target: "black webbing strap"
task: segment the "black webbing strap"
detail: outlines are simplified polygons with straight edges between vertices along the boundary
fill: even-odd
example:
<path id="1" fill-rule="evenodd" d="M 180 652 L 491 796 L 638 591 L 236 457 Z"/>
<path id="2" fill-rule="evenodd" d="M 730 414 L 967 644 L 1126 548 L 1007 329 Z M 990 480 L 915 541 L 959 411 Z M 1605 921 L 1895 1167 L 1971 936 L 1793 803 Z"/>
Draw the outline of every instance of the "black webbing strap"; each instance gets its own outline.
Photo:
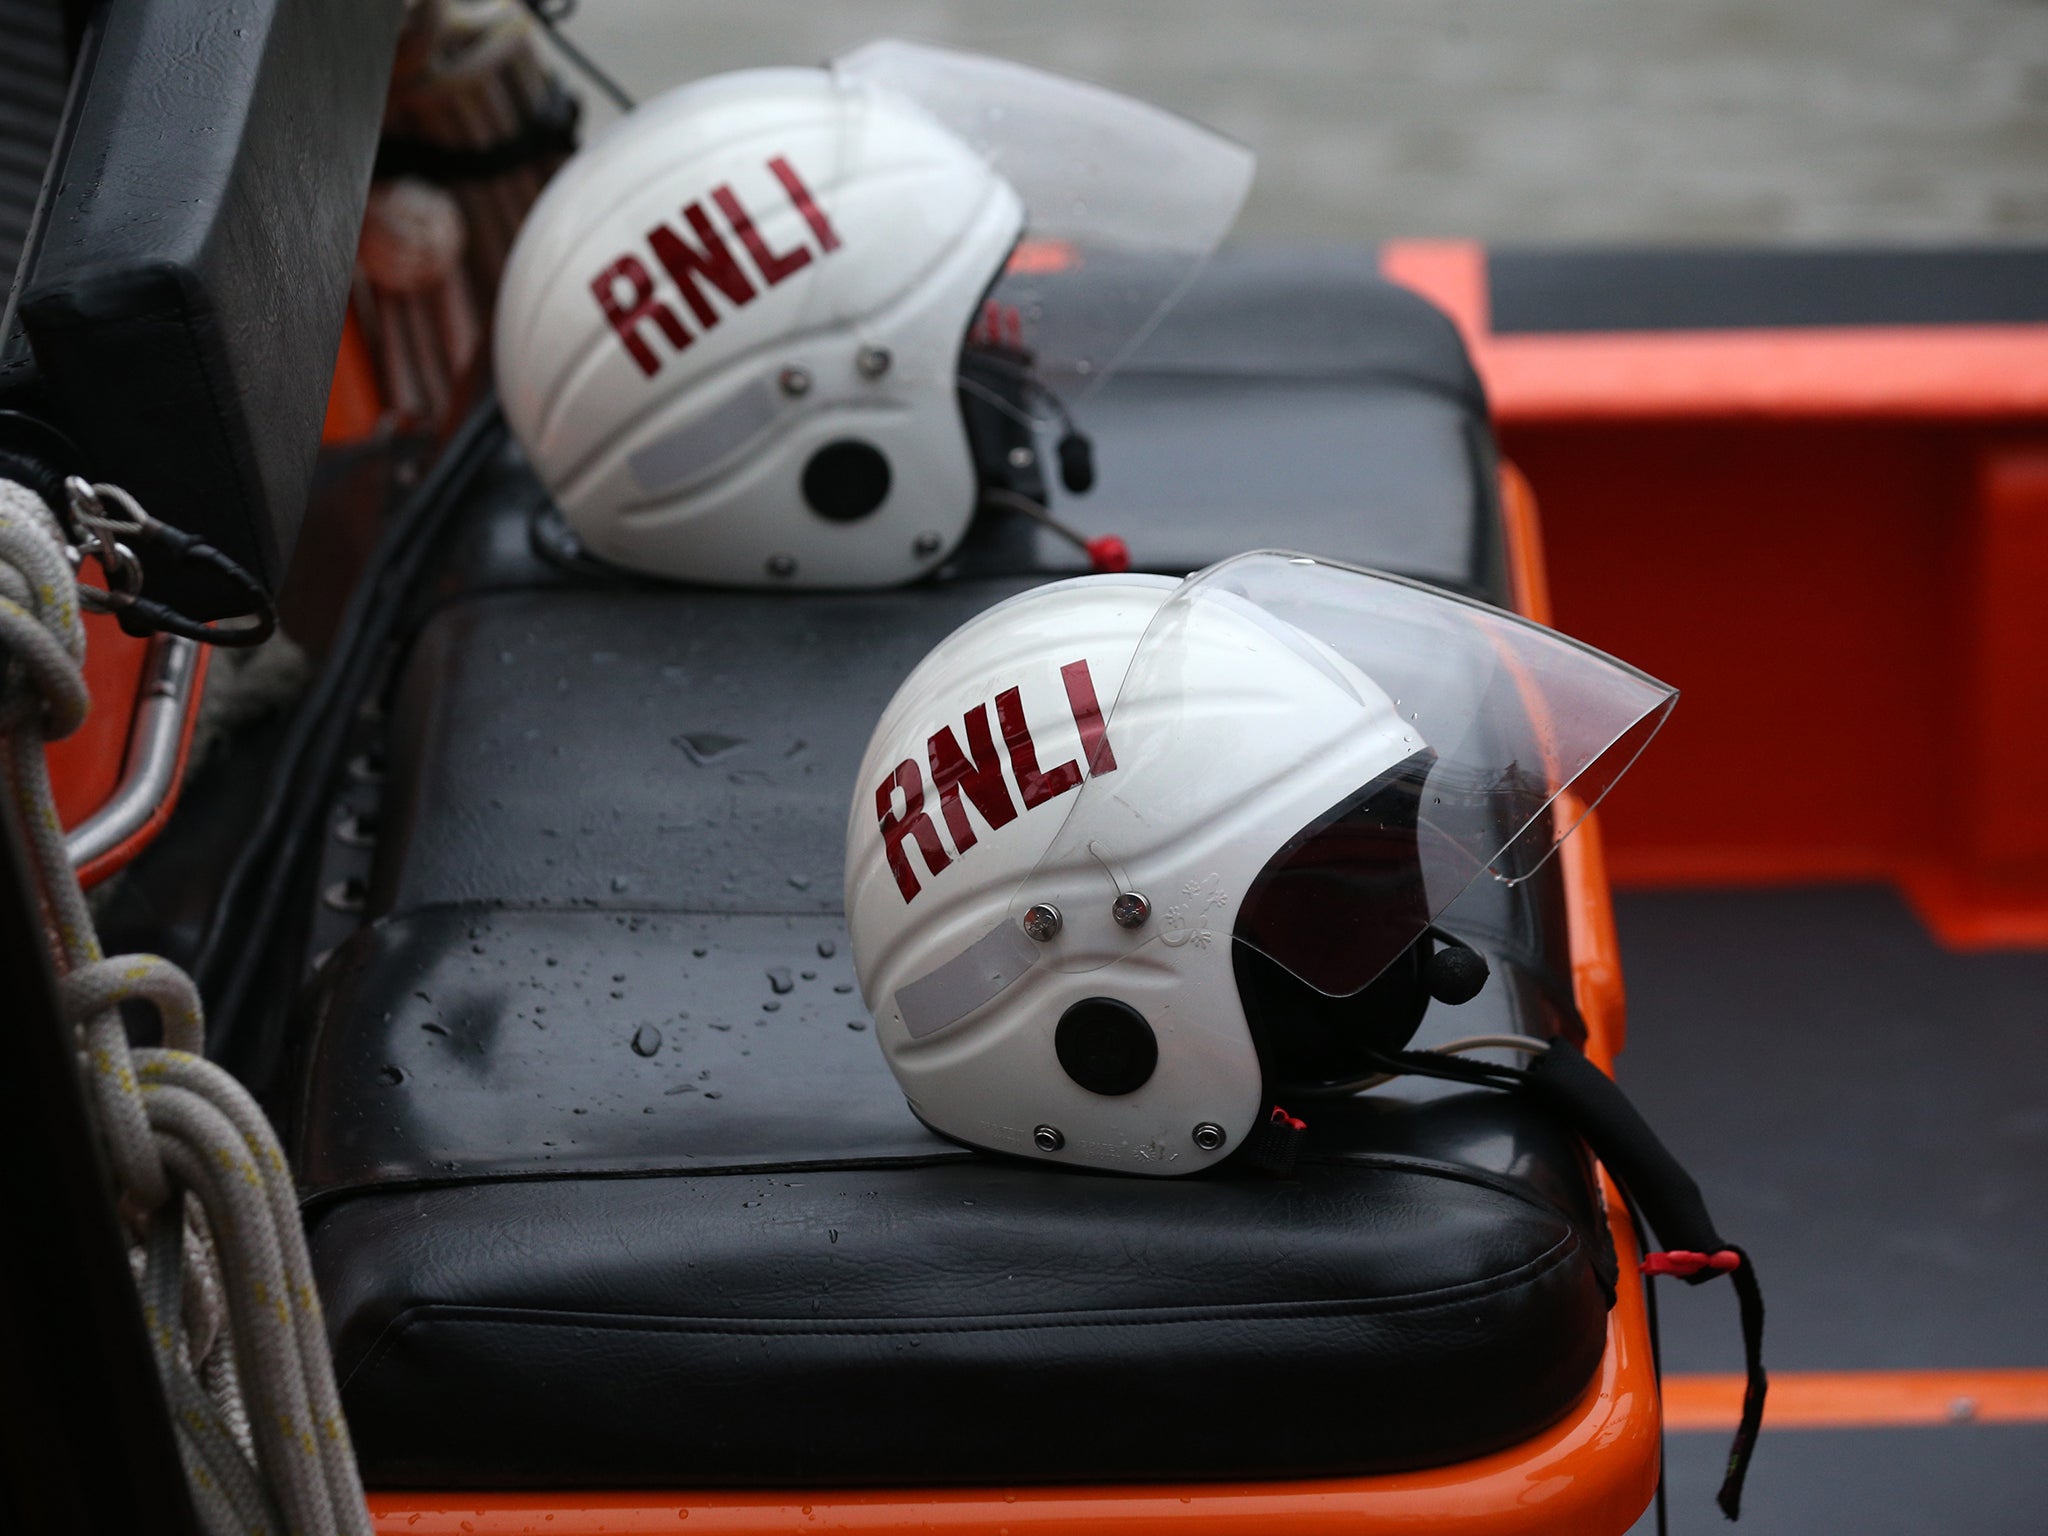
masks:
<path id="1" fill-rule="evenodd" d="M 1238 1162 L 1251 1169 L 1277 1178 L 1291 1175 L 1306 1140 L 1306 1127 L 1303 1121 L 1288 1114 L 1278 1106 L 1273 1106 L 1267 1116 L 1257 1121 L 1247 1133 L 1238 1153 Z"/>
<path id="2" fill-rule="evenodd" d="M 123 631 L 137 637 L 166 633 L 226 648 L 246 648 L 261 644 L 275 632 L 278 623 L 274 603 L 266 589 L 236 561 L 198 536 L 151 517 L 137 539 L 151 569 L 189 565 L 203 567 L 241 591 L 248 605 L 241 615 L 251 621 L 236 628 L 222 628 L 194 620 L 163 603 L 144 596 L 129 597 L 113 610 Z"/>
<path id="3" fill-rule="evenodd" d="M 1764 1305 L 1754 1268 L 1745 1250 L 1733 1248 L 1741 1263 L 1730 1275 L 1738 1300 L 1745 1354 L 1746 1384 L 1742 1412 L 1716 1500 L 1729 1520 L 1738 1520 L 1744 1481 L 1760 1428 L 1768 1382 L 1761 1355 L 1764 1323 Z"/>
<path id="4" fill-rule="evenodd" d="M 1627 1187 L 1659 1241 L 1669 1248 L 1710 1253 L 1729 1247 L 1717 1234 L 1697 1184 L 1665 1147 L 1611 1077 L 1590 1063 L 1575 1044 L 1558 1038 L 1524 1070 L 1524 1086 L 1532 1096 L 1570 1121 L 1618 1180 Z"/>
<path id="5" fill-rule="evenodd" d="M 1727 1518 L 1738 1519 L 1743 1484 L 1758 1433 L 1768 1384 L 1761 1356 L 1764 1308 L 1754 1269 L 1746 1253 L 1719 1238 L 1698 1187 L 1611 1078 L 1588 1062 L 1577 1046 L 1559 1038 L 1521 1074 L 1525 1090 L 1578 1131 L 1613 1176 L 1628 1191 L 1659 1240 L 1669 1248 L 1701 1256 L 1733 1253 L 1737 1261 L 1731 1269 L 1702 1266 L 1683 1276 L 1693 1285 L 1727 1272 L 1737 1294 L 1745 1354 L 1746 1380 L 1743 1408 L 1717 1501 Z"/>

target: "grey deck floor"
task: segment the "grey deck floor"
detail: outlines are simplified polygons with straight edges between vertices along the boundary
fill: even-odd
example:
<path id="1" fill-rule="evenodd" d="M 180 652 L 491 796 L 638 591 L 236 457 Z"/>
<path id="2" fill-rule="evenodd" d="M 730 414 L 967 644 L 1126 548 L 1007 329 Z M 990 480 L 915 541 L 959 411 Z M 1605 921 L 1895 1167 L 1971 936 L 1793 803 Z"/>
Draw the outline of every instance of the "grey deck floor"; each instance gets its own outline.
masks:
<path id="1" fill-rule="evenodd" d="M 1465 236 L 1497 241 L 1942 241 L 2042 237 L 2048 219 L 2048 6 L 2033 0 L 1247 0 L 811 0 L 584 0 L 571 31 L 637 94 L 736 66 L 815 63 L 869 37 L 893 35 L 974 48 L 1094 79 L 1192 115 L 1258 149 L 1262 171 L 1239 229 L 1246 238 L 1372 242 L 1398 236 Z"/>
<path id="2" fill-rule="evenodd" d="M 1617 905 L 1631 1026 L 1620 1079 L 1702 1185 L 1722 1231 L 1751 1251 L 1768 1298 L 1767 1360 L 1782 1372 L 2048 1366 L 2048 1107 L 2048 954 L 1946 954 L 1893 894 L 1877 888 L 1625 895 Z M 2048 1425 L 1953 1425 L 1929 1428 L 1765 1431 L 1740 1529 L 1754 1533 L 2033 1532 L 2048 1530 Z M 1725 1288 L 1664 1284 L 1660 1292 L 1666 1369 L 1725 1372 L 1741 1366 L 1734 1306 Z M 1727 1439 L 1718 1433 L 1672 1436 L 1668 1459 L 1671 1530 L 1681 1536 L 1724 1527 L 1711 1501 Z"/>

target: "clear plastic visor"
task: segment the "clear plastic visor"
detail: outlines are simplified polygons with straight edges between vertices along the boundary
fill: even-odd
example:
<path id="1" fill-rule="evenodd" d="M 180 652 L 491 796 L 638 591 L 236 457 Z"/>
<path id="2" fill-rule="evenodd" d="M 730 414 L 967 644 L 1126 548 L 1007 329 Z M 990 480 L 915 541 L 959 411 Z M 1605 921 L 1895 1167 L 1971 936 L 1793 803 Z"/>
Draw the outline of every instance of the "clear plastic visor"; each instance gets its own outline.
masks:
<path id="1" fill-rule="evenodd" d="M 1324 995 L 1349 996 L 1373 981 L 1482 874 L 1510 883 L 1528 878 L 1623 774 L 1669 715 L 1676 691 L 1612 657 L 1518 616 L 1393 576 L 1281 552 L 1242 555 L 1186 579 L 1157 612 L 1140 639 L 1063 827 L 1013 901 L 1010 920 L 1029 933 L 1034 906 L 1059 910 L 1058 932 L 1036 944 L 1036 961 L 1071 970 L 1095 969 L 1151 943 L 1246 943 Z"/>
<path id="2" fill-rule="evenodd" d="M 1168 111 L 1089 84 L 994 58 L 886 39 L 870 43 L 832 61 L 834 75 L 874 85 L 911 100 L 966 143 L 1017 191 L 1027 210 L 1024 240 L 987 298 L 996 335 L 1031 352 L 1039 377 L 1071 401 L 1083 397 L 1124 361 L 1185 288 L 1234 222 L 1253 178 L 1253 152 Z"/>

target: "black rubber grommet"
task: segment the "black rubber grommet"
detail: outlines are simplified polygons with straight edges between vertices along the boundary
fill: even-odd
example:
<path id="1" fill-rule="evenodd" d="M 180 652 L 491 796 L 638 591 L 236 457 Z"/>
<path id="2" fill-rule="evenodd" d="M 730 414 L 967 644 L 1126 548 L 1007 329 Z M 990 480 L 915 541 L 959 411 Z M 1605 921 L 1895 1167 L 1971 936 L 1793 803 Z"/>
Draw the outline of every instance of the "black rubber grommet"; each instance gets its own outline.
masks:
<path id="1" fill-rule="evenodd" d="M 1072 1005 L 1062 1016 L 1055 1030 L 1055 1053 L 1065 1073 L 1081 1087 L 1099 1095 L 1116 1096 L 1132 1093 L 1151 1079 L 1159 1058 L 1155 1033 L 1143 1016 L 1129 1005 L 1111 998 L 1090 998 Z"/>
<path id="2" fill-rule="evenodd" d="M 807 505 L 820 516 L 835 522 L 854 522 L 873 513 L 888 496 L 892 477 L 888 459 L 870 443 L 844 438 L 825 445 L 812 455 L 802 475 L 802 492 Z"/>

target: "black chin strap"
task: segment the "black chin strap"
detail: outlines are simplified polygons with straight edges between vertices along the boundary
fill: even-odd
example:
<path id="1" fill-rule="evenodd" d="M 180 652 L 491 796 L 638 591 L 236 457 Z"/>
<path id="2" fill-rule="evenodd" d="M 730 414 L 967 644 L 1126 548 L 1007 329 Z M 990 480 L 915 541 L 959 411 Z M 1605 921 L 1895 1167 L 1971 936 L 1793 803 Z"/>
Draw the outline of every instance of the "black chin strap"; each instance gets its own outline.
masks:
<path id="1" fill-rule="evenodd" d="M 1388 1052 L 1384 1062 L 1389 1070 L 1496 1088 L 1519 1088 L 1574 1128 L 1635 1202 L 1666 1251 L 1643 1256 L 1645 1275 L 1671 1274 L 1695 1285 L 1726 1273 L 1737 1295 L 1747 1377 L 1742 1413 L 1716 1502 L 1730 1520 L 1738 1519 L 1743 1485 L 1759 1430 L 1768 1383 L 1761 1355 L 1765 1307 L 1749 1255 L 1719 1237 L 1698 1187 L 1611 1078 L 1590 1063 L 1576 1045 L 1560 1038 L 1523 1070 L 1425 1052 Z"/>

